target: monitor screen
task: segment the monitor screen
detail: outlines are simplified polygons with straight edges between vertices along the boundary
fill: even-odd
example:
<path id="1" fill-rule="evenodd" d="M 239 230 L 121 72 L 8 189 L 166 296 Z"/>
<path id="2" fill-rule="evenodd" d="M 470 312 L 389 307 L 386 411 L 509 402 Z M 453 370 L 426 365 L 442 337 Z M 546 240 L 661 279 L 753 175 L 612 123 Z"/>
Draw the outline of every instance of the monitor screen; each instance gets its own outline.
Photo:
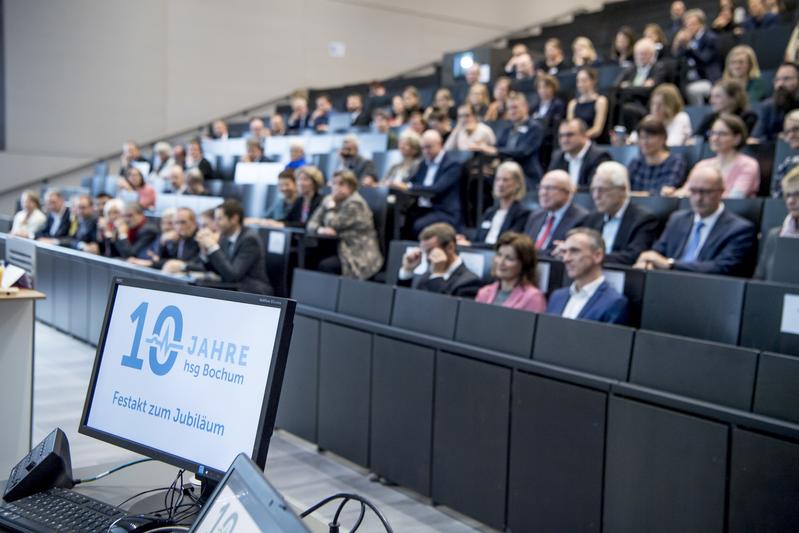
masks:
<path id="1" fill-rule="evenodd" d="M 248 453 L 263 469 L 268 444 L 273 428 L 291 334 L 295 302 L 286 299 L 140 280 L 118 279 L 113 283 L 79 431 L 99 439 L 213 478 L 221 476 L 239 452 Z"/>
<path id="2" fill-rule="evenodd" d="M 305 533 L 309 531 L 257 468 L 246 456 L 240 455 L 236 459 L 192 526 L 190 533 L 219 533 L 259 531 L 289 533 Z"/>

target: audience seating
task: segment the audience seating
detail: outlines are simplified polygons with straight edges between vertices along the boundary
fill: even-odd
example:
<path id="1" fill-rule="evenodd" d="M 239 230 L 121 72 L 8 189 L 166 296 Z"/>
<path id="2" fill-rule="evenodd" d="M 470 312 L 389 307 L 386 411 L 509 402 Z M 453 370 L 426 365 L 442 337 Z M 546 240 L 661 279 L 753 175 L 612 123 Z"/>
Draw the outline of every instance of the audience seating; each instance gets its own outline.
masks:
<path id="1" fill-rule="evenodd" d="M 786 299 L 790 303 L 791 297 L 799 297 L 799 286 L 756 281 L 752 280 L 746 284 L 744 303 L 741 320 L 741 335 L 740 344 L 744 346 L 799 356 L 799 335 L 782 331 L 783 316 L 786 311 Z"/>

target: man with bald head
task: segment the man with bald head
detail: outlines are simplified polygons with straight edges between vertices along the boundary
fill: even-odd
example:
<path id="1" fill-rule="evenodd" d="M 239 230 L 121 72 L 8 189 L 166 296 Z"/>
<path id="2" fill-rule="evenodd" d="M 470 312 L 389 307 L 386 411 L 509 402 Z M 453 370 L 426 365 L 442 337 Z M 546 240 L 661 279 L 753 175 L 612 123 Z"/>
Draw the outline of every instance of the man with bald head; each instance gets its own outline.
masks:
<path id="1" fill-rule="evenodd" d="M 168 172 L 168 178 L 170 182 L 171 190 L 172 194 L 188 194 L 188 188 L 185 173 L 182 167 L 176 164 L 171 167 Z"/>
<path id="2" fill-rule="evenodd" d="M 610 161 L 599 164 L 593 178 L 590 189 L 597 212 L 589 215 L 582 225 L 596 230 L 602 235 L 605 245 L 605 263 L 632 265 L 642 252 L 649 249 L 657 237 L 659 226 L 657 218 L 650 211 L 631 203 L 629 198 L 630 186 L 627 168 L 619 162 Z"/>
<path id="3" fill-rule="evenodd" d="M 669 269 L 714 274 L 747 276 L 751 274 L 757 243 L 755 227 L 751 222 L 726 210 L 722 200 L 724 182 L 719 170 L 709 166 L 692 169 L 686 187 L 689 193 L 691 209 L 678 211 L 672 214 L 663 233 L 651 250 L 642 253 L 634 266 L 646 269 Z"/>
<path id="4" fill-rule="evenodd" d="M 538 188 L 538 197 L 540 208 L 532 213 L 528 219 L 524 230 L 533 240 L 537 249 L 549 253 L 553 251 L 559 242 L 564 240 L 568 231 L 581 225 L 588 213 L 585 209 L 572 203 L 573 195 L 575 190 L 568 173 L 562 170 L 552 170 L 544 175 Z"/>
<path id="5" fill-rule="evenodd" d="M 416 173 L 406 186 L 398 186 L 421 194 L 416 203 L 406 214 L 406 235 L 415 239 L 424 228 L 436 222 L 446 222 L 457 229 L 461 224 L 460 182 L 463 171 L 461 163 L 456 159 L 448 155 L 444 149 L 441 135 L 436 131 L 431 129 L 424 132 L 421 138 L 421 144 L 423 159 Z"/>

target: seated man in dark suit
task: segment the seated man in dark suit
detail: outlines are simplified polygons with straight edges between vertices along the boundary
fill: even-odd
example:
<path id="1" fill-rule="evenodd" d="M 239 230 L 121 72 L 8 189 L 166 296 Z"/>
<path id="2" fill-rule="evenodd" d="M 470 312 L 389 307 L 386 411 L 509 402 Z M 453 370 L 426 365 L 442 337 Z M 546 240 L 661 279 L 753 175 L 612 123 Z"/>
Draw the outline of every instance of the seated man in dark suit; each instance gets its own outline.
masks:
<path id="1" fill-rule="evenodd" d="M 561 122 L 558 131 L 560 150 L 554 153 L 549 166 L 549 170 L 561 169 L 567 172 L 570 177 L 572 183 L 576 188 L 587 189 L 598 166 L 602 162 L 611 160 L 609 153 L 595 146 L 586 134 L 587 128 L 586 124 L 580 119 L 565 120 Z"/>
<path id="2" fill-rule="evenodd" d="M 362 95 L 358 93 L 349 93 L 346 98 L 346 111 L 350 114 L 351 120 L 351 126 L 356 127 L 365 127 L 369 126 L 371 119 L 368 111 L 364 107 Z"/>
<path id="3" fill-rule="evenodd" d="M 799 108 L 799 65 L 792 63 L 783 63 L 778 69 L 774 78 L 774 94 L 761 104 L 757 123 L 751 136 L 762 142 L 777 140 L 779 134 L 782 130 L 786 114 L 795 109 Z"/>
<path id="4" fill-rule="evenodd" d="M 81 194 L 73 198 L 73 215 L 74 217 L 70 233 L 67 237 L 61 238 L 58 242 L 60 245 L 84 251 L 88 244 L 97 242 L 98 238 L 97 231 L 97 218 L 94 214 L 94 208 L 91 196 L 87 194 Z"/>
<path id="5" fill-rule="evenodd" d="M 162 239 L 152 259 L 151 267 L 172 273 L 177 273 L 186 270 L 186 264 L 195 263 L 199 260 L 200 250 L 199 245 L 195 239 L 198 228 L 195 212 L 189 208 L 182 207 L 177 209 L 173 224 L 174 228 L 170 239 Z"/>
<path id="6" fill-rule="evenodd" d="M 706 25 L 706 14 L 700 9 L 690 9 L 683 16 L 683 27 L 675 36 L 672 43 L 672 51 L 675 58 L 683 60 L 686 66 L 686 81 L 685 91 L 689 105 L 703 105 L 714 83 L 721 77 L 723 58 L 719 52 L 718 37 Z"/>
<path id="7" fill-rule="evenodd" d="M 481 145 L 478 150 L 489 155 L 496 155 L 505 160 L 513 160 L 520 164 L 524 170 L 527 180 L 527 187 L 531 190 L 537 186 L 542 174 L 539 158 L 539 154 L 544 136 L 544 131 L 541 125 L 529 116 L 529 104 L 523 93 L 514 93 L 509 96 L 507 103 L 507 113 L 512 126 L 501 131 L 498 137 L 496 146 Z"/>
<path id="8" fill-rule="evenodd" d="M 246 142 L 246 153 L 241 157 L 240 161 L 244 163 L 264 163 L 273 162 L 273 160 L 266 156 L 263 149 L 262 140 L 255 138 L 249 138 Z"/>
<path id="9" fill-rule="evenodd" d="M 421 144 L 423 159 L 416 173 L 407 185 L 398 182 L 391 187 L 419 192 L 424 194 L 408 212 L 406 224 L 414 238 L 426 227 L 436 222 L 444 222 L 454 227 L 460 226 L 461 218 L 460 184 L 463 171 L 461 163 L 444 151 L 441 135 L 436 130 L 428 130 L 422 135 Z"/>
<path id="10" fill-rule="evenodd" d="M 444 223 L 435 223 L 423 229 L 419 237 L 421 247 L 410 249 L 403 257 L 402 264 L 398 277 L 398 284 L 418 289 L 449 295 L 472 298 L 483 283 L 475 274 L 468 270 L 462 260 L 457 253 L 456 244 L 456 234 L 454 229 L 451 225 Z M 427 270 L 422 274 L 416 274 L 415 270 L 422 264 L 424 258 L 427 263 Z"/>
<path id="11" fill-rule="evenodd" d="M 60 191 L 53 189 L 47 192 L 45 198 L 45 204 L 47 215 L 45 226 L 35 234 L 35 239 L 59 239 L 68 236 L 71 224 L 70 211 L 66 204 L 65 200 Z"/>
<path id="12" fill-rule="evenodd" d="M 605 263 L 632 265 L 643 251 L 650 249 L 658 234 L 659 224 L 654 214 L 630 202 L 629 195 L 630 186 L 626 166 L 612 160 L 599 165 L 591 185 L 591 193 L 598 213 L 589 214 L 582 225 L 597 230 L 601 234 L 605 243 Z"/>
<path id="13" fill-rule="evenodd" d="M 671 81 L 672 76 L 666 60 L 658 60 L 656 43 L 652 40 L 647 38 L 642 38 L 634 45 L 634 64 L 627 67 L 622 71 L 615 83 L 617 94 L 617 105 L 621 105 L 621 117 L 622 123 L 629 131 L 633 131 L 640 120 L 647 114 L 649 103 L 649 98 L 653 88 L 662 83 Z"/>
<path id="14" fill-rule="evenodd" d="M 572 283 L 570 287 L 564 287 L 553 292 L 549 299 L 546 313 L 574 319 L 580 319 L 619 324 L 628 324 L 628 300 L 606 282 L 602 273 L 605 245 L 600 234 L 595 230 L 588 228 L 575 228 L 570 231 L 562 247 L 564 266 Z"/>
<path id="15" fill-rule="evenodd" d="M 206 269 L 216 272 L 224 283 L 235 283 L 240 291 L 264 294 L 273 294 L 266 273 L 266 263 L 263 243 L 256 232 L 242 226 L 244 211 L 240 201 L 233 199 L 227 199 L 213 212 L 219 235 L 207 227 L 197 232 L 196 239 L 201 249 L 201 259 Z"/>
<path id="16" fill-rule="evenodd" d="M 351 170 L 356 176 L 362 184 L 375 183 L 378 178 L 373 162 L 359 154 L 359 150 L 358 139 L 356 135 L 351 134 L 344 137 L 339 153 L 339 162 L 336 170 Z"/>
<path id="17" fill-rule="evenodd" d="M 117 256 L 124 259 L 133 258 L 146 259 L 148 249 L 159 236 L 159 229 L 152 223 L 147 220 L 142 207 L 138 202 L 129 202 L 125 206 L 122 216 L 115 221 L 116 233 L 111 239 L 111 245 L 115 250 Z"/>
<path id="18" fill-rule="evenodd" d="M 686 184 L 690 195 L 691 210 L 676 211 L 671 215 L 663 233 L 650 251 L 642 252 L 634 266 L 646 269 L 669 269 L 711 274 L 746 276 L 751 274 L 757 244 L 756 231 L 753 223 L 726 210 L 721 200 L 724 189 L 723 179 L 718 169 L 708 166 L 693 169 Z"/>
<path id="19" fill-rule="evenodd" d="M 526 223 L 524 232 L 532 238 L 537 250 L 548 253 L 552 252 L 560 242 L 564 240 L 568 231 L 581 225 L 588 213 L 585 209 L 572 203 L 574 188 L 567 173 L 562 170 L 553 170 L 545 174 L 538 189 L 538 196 L 540 208 L 532 213 Z"/>

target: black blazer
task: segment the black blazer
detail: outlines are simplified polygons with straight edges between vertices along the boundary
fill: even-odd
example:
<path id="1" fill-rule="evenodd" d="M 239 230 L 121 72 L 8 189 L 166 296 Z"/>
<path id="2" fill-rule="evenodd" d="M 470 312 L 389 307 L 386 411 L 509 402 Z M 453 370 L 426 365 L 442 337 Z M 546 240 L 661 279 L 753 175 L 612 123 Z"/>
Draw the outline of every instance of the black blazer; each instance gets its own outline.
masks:
<path id="1" fill-rule="evenodd" d="M 640 254 L 650 248 L 658 235 L 659 227 L 659 221 L 653 213 L 630 202 L 622 218 L 610 253 L 605 255 L 605 263 L 613 263 L 627 265 L 633 265 Z M 591 213 L 585 220 L 583 226 L 598 230 L 601 234 L 604 224 L 604 213 Z"/>
<path id="2" fill-rule="evenodd" d="M 55 219 L 51 213 L 47 214 L 45 226 L 35 234 L 35 238 L 45 237 L 46 238 L 55 238 L 57 239 L 69 236 L 69 231 L 71 224 L 71 213 L 69 208 L 67 206 L 57 228 L 54 233 L 51 233 L 51 229 L 54 224 Z"/>
<path id="3" fill-rule="evenodd" d="M 354 117 L 351 121 L 351 126 L 356 127 L 364 127 L 368 126 L 371 122 L 371 118 L 365 109 L 362 109 L 360 113 Z"/>
<path id="4" fill-rule="evenodd" d="M 596 169 L 601 163 L 612 159 L 609 153 L 599 148 L 593 141 L 585 155 L 580 171 L 578 183 L 578 188 L 585 189 L 589 187 Z M 559 149 L 553 156 L 548 171 L 559 169 L 569 172 L 569 164 L 565 157 L 565 154 Z"/>
<path id="5" fill-rule="evenodd" d="M 143 259 L 147 259 L 146 251 L 159 236 L 159 228 L 149 222 L 145 222 L 138 230 L 133 241 L 126 239 L 119 239 L 113 242 L 113 246 L 116 250 L 118 256 L 124 258 L 135 257 Z"/>
<path id="6" fill-rule="evenodd" d="M 298 197 L 292 205 L 283 221 L 285 226 L 292 227 L 304 228 L 306 223 L 322 201 L 323 197 L 317 193 L 312 199 L 310 203 L 310 208 L 308 212 L 308 217 L 305 222 L 301 222 L 302 208 L 302 196 Z"/>
<path id="7" fill-rule="evenodd" d="M 407 280 L 399 280 L 398 284 L 404 286 L 410 286 L 415 289 L 426 290 L 437 293 L 461 297 L 474 298 L 483 282 L 462 263 L 443 284 L 439 284 L 435 279 L 431 281 L 429 272 L 419 276 L 415 276 L 411 279 Z"/>
<path id="8" fill-rule="evenodd" d="M 693 227 L 694 213 L 690 210 L 676 211 L 671 215 L 663 233 L 652 248 L 666 257 L 675 259 L 674 270 L 727 275 L 748 276 L 751 272 L 757 246 L 756 230 L 751 222 L 725 209 L 710 232 L 695 261 L 687 262 L 679 260 L 688 241 Z"/>
<path id="9" fill-rule="evenodd" d="M 186 263 L 193 263 L 198 260 L 200 253 L 200 248 L 198 242 L 192 237 L 159 243 L 157 247 L 156 254 L 159 259 L 152 264 L 152 268 L 161 269 L 167 260 L 175 259 L 183 261 Z M 182 250 L 180 244 L 181 240 L 183 243 Z"/>
<path id="10" fill-rule="evenodd" d="M 693 59 L 700 79 L 708 80 L 714 82 L 721 78 L 723 59 L 719 51 L 718 40 L 717 35 L 708 28 L 706 28 L 704 33 L 698 41 L 695 49 L 689 46 L 683 48 L 678 51 L 678 55 L 686 59 Z"/>
<path id="11" fill-rule="evenodd" d="M 63 237 L 59 239 L 59 245 L 77 249 L 80 242 L 85 243 L 97 242 L 97 218 L 93 216 L 86 219 L 78 219 L 77 229 L 74 235 Z"/>
<path id="12" fill-rule="evenodd" d="M 432 193 L 432 211 L 444 213 L 453 221 L 453 225 L 457 226 L 461 220 L 461 204 L 460 191 L 461 177 L 463 173 L 463 165 L 446 151 L 437 170 L 432 186 L 425 186 L 424 181 L 428 168 L 426 161 L 422 160 L 415 175 L 411 179 L 411 191 L 416 191 Z"/>
<path id="13" fill-rule="evenodd" d="M 500 235 L 508 231 L 523 232 L 527 220 L 530 214 L 530 210 L 518 201 L 514 201 L 509 208 L 506 216 L 500 230 Z M 481 222 L 477 230 L 474 240 L 475 243 L 483 243 L 490 229 L 492 220 L 499 209 L 498 203 L 484 212 Z"/>
<path id="14" fill-rule="evenodd" d="M 229 243 L 228 238 L 222 238 L 219 243 L 219 249 L 210 254 L 205 261 L 206 267 L 219 275 L 223 282 L 237 283 L 240 291 L 262 294 L 272 294 L 272 288 L 266 275 L 266 266 L 264 246 L 258 234 L 254 231 L 243 227 L 231 251 L 226 253 Z"/>
<path id="15" fill-rule="evenodd" d="M 518 139 L 514 146 L 509 146 L 509 140 L 514 128 L 506 128 L 501 131 L 497 140 L 497 148 L 499 155 L 507 159 L 512 159 L 521 165 L 527 178 L 537 183 L 543 174 L 539 161 L 539 153 L 544 137 L 544 131 L 542 127 L 537 121 L 530 119 L 519 128 L 520 134 Z"/>
<path id="16" fill-rule="evenodd" d="M 540 251 L 551 252 L 554 248 L 554 242 L 564 240 L 569 230 L 582 225 L 589 212 L 585 209 L 572 203 L 566 210 L 563 217 L 557 225 L 553 228 L 549 243 L 546 249 Z M 540 209 L 531 213 L 525 225 L 524 232 L 529 235 L 534 243 L 546 220 L 549 211 Z"/>

